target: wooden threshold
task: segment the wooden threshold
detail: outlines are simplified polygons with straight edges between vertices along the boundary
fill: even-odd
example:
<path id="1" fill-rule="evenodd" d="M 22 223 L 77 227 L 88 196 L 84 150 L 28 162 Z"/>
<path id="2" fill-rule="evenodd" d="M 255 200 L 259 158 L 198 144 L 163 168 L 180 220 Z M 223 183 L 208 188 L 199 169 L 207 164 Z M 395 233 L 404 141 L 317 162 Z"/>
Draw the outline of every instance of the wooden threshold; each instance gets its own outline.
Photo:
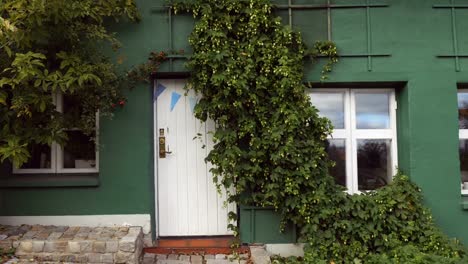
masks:
<path id="1" fill-rule="evenodd" d="M 157 246 L 165 248 L 226 248 L 230 248 L 235 238 L 231 236 L 223 236 L 221 237 L 210 237 L 188 238 L 187 237 L 181 238 L 161 238 L 157 240 Z"/>
<path id="2" fill-rule="evenodd" d="M 209 255 L 223 254 L 228 255 L 232 254 L 236 252 L 240 254 L 250 254 L 250 249 L 246 246 L 242 246 L 236 249 L 218 247 L 212 248 L 174 248 L 154 247 L 144 248 L 144 253 L 163 254 L 174 254 L 195 255 L 204 255 L 211 254 Z"/>
<path id="3" fill-rule="evenodd" d="M 161 238 L 157 240 L 157 246 L 145 248 L 143 252 L 158 254 L 196 254 L 200 255 L 211 254 L 224 254 L 228 255 L 237 252 L 240 254 L 249 254 L 249 248 L 245 246 L 240 247 L 236 249 L 232 249 L 231 246 L 234 241 L 234 236 L 223 236 L 221 237 L 201 237 L 195 238 L 191 237 L 175 238 Z"/>

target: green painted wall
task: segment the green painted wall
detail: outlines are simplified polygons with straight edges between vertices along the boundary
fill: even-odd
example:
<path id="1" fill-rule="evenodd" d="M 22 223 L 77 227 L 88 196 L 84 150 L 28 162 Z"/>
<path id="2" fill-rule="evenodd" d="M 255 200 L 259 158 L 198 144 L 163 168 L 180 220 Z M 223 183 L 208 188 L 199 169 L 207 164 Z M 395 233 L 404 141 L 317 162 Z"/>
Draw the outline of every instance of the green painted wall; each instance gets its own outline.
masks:
<path id="1" fill-rule="evenodd" d="M 331 39 L 337 43 L 340 53 L 345 55 L 370 53 L 391 55 L 373 58 L 369 61 L 367 57 L 341 58 L 327 82 L 323 85 L 333 87 L 335 83 L 356 84 L 379 87 L 385 82 L 397 82 L 399 167 L 421 186 L 425 195 L 425 202 L 432 210 L 437 222 L 448 235 L 457 237 L 468 244 L 468 230 L 463 226 L 468 220 L 468 212 L 461 207 L 459 160 L 458 162 L 458 130 L 456 97 L 457 83 L 468 83 L 468 59 L 460 59 L 460 72 L 456 71 L 454 58 L 437 58 L 436 54 L 453 54 L 451 9 L 434 9 L 433 4 L 449 4 L 450 0 L 372 0 L 371 3 L 387 3 L 389 7 L 371 8 L 370 13 L 370 50 L 368 45 L 366 9 L 332 9 L 331 14 Z M 115 213 L 148 213 L 153 211 L 152 113 L 150 89 L 144 86 L 130 92 L 128 106 L 118 113 L 113 121 L 104 121 L 102 128 L 103 147 L 99 187 L 94 188 L 12 189 L 2 189 L 0 196 L 0 215 L 34 214 L 92 214 Z M 172 48 L 169 36 L 167 12 L 156 7 L 165 5 L 163 0 L 151 1 L 139 0 L 143 19 L 139 25 L 121 25 L 116 28 L 123 43 L 123 48 L 119 53 L 126 58 L 124 68 L 144 61 L 151 50 L 184 50 L 191 53 L 186 40 L 194 20 L 188 15 L 178 16 L 173 19 Z M 293 25 L 300 30 L 308 43 L 327 38 L 327 10 L 293 11 Z M 458 9 L 456 13 L 455 28 L 458 34 L 457 42 L 460 53 L 468 53 L 468 35 L 463 34 L 463 29 L 468 27 L 468 9 Z M 317 82 L 319 67 L 311 67 L 306 71 L 305 81 Z M 331 0 L 336 4 L 364 4 L 367 0 Z M 163 71 L 183 70 L 183 62 L 175 61 L 172 69 L 167 63 Z M 295 4 L 325 3 L 327 0 L 294 0 Z M 282 10 L 279 14 L 287 23 L 288 13 Z M 455 3 L 464 3 L 460 0 Z"/>
<path id="2" fill-rule="evenodd" d="M 128 104 L 122 109 L 117 111 L 113 120 L 101 120 L 99 187 L 17 188 L 6 188 L 0 189 L 0 215 L 58 215 L 103 214 L 146 214 L 154 212 L 153 146 L 152 136 L 153 124 L 152 101 L 152 92 L 148 84 L 144 84 L 131 91 L 125 91 L 128 96 Z M 114 27 L 124 47 L 116 53 L 108 53 L 113 57 L 121 56 L 125 59 L 122 69 L 144 62 L 149 52 L 156 46 L 164 42 L 162 37 L 157 35 L 160 30 L 157 26 L 166 23 L 165 17 L 157 16 L 149 11 L 151 4 L 147 1 L 139 1 L 143 18 L 140 24 L 124 23 Z M 7 169 L 0 169 L 0 176 L 8 177 L 11 170 Z"/>

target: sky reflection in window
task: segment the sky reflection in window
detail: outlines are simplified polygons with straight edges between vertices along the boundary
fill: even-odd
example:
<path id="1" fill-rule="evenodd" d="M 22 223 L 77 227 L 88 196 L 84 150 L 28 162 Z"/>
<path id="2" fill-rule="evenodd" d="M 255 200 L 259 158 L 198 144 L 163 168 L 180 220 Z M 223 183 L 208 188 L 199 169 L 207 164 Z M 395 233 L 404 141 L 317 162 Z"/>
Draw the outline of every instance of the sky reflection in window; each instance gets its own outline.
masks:
<path id="1" fill-rule="evenodd" d="M 389 94 L 383 93 L 356 93 L 355 97 L 356 101 L 356 129 L 386 129 L 390 128 L 389 101 Z"/>
<path id="2" fill-rule="evenodd" d="M 330 119 L 333 125 L 334 129 L 344 129 L 344 93 L 314 93 L 310 95 L 312 104 L 320 111 L 319 114 L 321 116 Z"/>

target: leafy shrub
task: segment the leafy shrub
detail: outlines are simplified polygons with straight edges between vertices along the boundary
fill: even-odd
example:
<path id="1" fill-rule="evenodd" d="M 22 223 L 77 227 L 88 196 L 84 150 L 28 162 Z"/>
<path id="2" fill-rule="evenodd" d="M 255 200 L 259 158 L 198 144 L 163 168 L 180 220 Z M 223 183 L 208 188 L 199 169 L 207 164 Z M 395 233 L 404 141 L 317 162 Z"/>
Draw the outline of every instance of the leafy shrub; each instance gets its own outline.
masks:
<path id="1" fill-rule="evenodd" d="M 126 78 L 118 73 L 115 64 L 110 62 L 103 54 L 102 46 L 109 44 L 116 48 L 119 44 L 113 33 L 105 25 L 105 21 L 123 19 L 138 21 L 139 15 L 134 0 L 123 1 L 117 0 L 46 0 L 0 0 L 0 155 L 0 162 L 8 158 L 17 168 L 29 159 L 31 146 L 35 144 L 50 144 L 55 141 L 64 144 L 67 140 L 66 128 L 79 128 L 90 136 L 94 132 L 97 111 L 103 116 L 111 116 L 117 104 L 123 105 L 125 101 L 120 88 L 124 86 Z M 79 113 L 76 117 L 69 113 L 57 113 L 52 97 L 59 93 L 77 98 L 80 104 L 72 107 Z"/>
<path id="2" fill-rule="evenodd" d="M 329 121 L 320 117 L 316 108 L 310 103 L 303 80 L 303 61 L 312 54 L 323 54 L 335 62 L 336 48 L 332 43 L 316 44 L 312 50 L 307 49 L 299 33 L 283 25 L 273 13 L 273 7 L 269 0 L 242 0 L 232 1 L 210 0 L 193 0 L 189 1 L 178 1 L 172 5 L 175 11 L 185 10 L 193 13 L 198 20 L 189 40 L 194 52 L 187 65 L 191 71 L 190 87 L 203 96 L 195 108 L 196 117 L 202 120 L 210 118 L 218 124 L 214 134 L 215 146 L 206 159 L 215 166 L 211 170 L 214 176 L 214 182 L 227 190 L 229 200 L 242 204 L 273 207 L 281 214 L 285 223 L 289 221 L 299 227 L 302 241 L 306 243 L 303 263 L 360 263 L 368 261 L 433 260 L 460 260 L 466 253 L 458 242 L 445 237 L 435 225 L 431 215 L 422 202 L 421 190 L 405 176 L 399 173 L 390 184 L 376 191 L 355 195 L 348 195 L 329 174 L 331 163 L 326 154 L 324 143 L 332 128 Z M 285 260 L 294 263 L 303 260 L 293 258 Z"/>

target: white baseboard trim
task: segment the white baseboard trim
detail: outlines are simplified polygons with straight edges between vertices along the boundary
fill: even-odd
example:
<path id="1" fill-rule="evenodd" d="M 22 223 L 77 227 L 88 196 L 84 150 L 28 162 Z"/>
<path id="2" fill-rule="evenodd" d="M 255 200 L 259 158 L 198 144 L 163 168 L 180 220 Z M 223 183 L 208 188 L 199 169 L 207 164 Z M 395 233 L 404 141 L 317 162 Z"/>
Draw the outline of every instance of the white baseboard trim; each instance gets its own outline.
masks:
<path id="1" fill-rule="evenodd" d="M 303 248 L 304 244 L 300 243 L 295 243 L 297 244 L 265 244 L 265 248 L 269 255 L 278 255 L 284 257 L 292 257 L 290 256 L 298 257 L 302 257 L 304 256 L 304 252 Z"/>
<path id="2" fill-rule="evenodd" d="M 53 216 L 0 216 L 0 224 L 5 225 L 45 225 L 68 226 L 104 227 L 121 226 L 141 226 L 145 235 L 151 231 L 151 218 L 150 214 L 124 214 L 122 215 L 75 215 Z"/>

